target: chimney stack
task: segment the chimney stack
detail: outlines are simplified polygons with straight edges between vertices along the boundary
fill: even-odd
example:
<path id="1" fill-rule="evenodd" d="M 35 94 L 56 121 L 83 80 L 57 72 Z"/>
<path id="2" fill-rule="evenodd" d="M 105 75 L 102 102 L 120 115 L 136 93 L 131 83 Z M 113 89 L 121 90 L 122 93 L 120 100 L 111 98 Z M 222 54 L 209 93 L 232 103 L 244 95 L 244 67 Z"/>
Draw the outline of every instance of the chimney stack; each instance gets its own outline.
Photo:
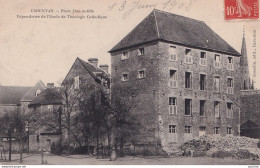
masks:
<path id="1" fill-rule="evenodd" d="M 54 88 L 54 83 L 47 83 L 47 88 Z"/>
<path id="2" fill-rule="evenodd" d="M 101 66 L 100 64 L 100 69 L 106 72 L 107 74 L 108 72 L 108 68 L 110 67 L 106 64 L 102 64 Z"/>
<path id="3" fill-rule="evenodd" d="M 96 58 L 90 58 L 89 57 L 88 62 L 97 68 L 98 64 L 98 59 Z"/>

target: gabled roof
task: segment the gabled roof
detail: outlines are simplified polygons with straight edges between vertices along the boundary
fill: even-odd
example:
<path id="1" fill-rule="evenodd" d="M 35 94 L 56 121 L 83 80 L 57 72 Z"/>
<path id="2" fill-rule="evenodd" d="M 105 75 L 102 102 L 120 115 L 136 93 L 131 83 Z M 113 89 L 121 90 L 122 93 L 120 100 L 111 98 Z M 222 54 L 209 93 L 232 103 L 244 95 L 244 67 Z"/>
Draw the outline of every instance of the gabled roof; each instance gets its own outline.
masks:
<path id="1" fill-rule="evenodd" d="M 44 90 L 41 93 L 31 101 L 28 106 L 30 107 L 44 105 L 55 105 L 62 104 L 62 96 L 60 92 L 59 93 L 59 88 L 48 88 Z"/>
<path id="2" fill-rule="evenodd" d="M 97 67 L 96 67 L 93 65 L 87 62 L 86 62 L 81 59 L 77 57 L 72 66 L 67 75 L 64 79 L 62 83 L 63 84 L 71 70 L 74 64 L 78 61 L 79 61 L 86 71 L 88 73 L 96 80 L 99 80 L 99 77 L 97 76 L 101 76 L 106 79 L 110 78 L 109 77 L 109 74 Z"/>
<path id="3" fill-rule="evenodd" d="M 226 42 L 209 27 L 203 22 L 193 19 L 186 17 L 165 12 L 158 10 L 153 10 L 149 15 L 128 34 L 115 46 L 109 51 L 111 52 L 116 51 L 122 49 L 128 48 L 133 46 L 157 40 L 161 40 L 169 42 L 183 45 L 223 53 L 238 56 L 241 54 L 237 51 Z"/>
<path id="4" fill-rule="evenodd" d="M 42 90 L 46 88 L 46 87 L 42 81 L 40 80 L 39 80 L 34 87 L 31 88 L 24 96 L 21 100 L 22 101 L 31 101 L 35 98 L 36 94 L 37 89 L 38 90 Z"/>
<path id="5" fill-rule="evenodd" d="M 20 102 L 22 98 L 32 87 L 26 87 L 10 86 L 0 86 L 0 104 L 4 104 L 8 105 L 9 103 L 9 105 L 13 104 L 17 105 L 21 103 Z"/>

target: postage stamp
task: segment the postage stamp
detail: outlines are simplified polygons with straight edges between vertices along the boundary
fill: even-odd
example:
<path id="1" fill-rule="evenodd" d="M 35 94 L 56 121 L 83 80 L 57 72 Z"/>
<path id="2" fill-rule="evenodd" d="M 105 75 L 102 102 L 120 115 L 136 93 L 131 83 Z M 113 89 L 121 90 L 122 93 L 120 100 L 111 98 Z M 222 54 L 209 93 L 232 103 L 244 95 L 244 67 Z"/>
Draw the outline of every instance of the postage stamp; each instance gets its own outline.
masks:
<path id="1" fill-rule="evenodd" d="M 225 19 L 229 20 L 236 19 L 258 19 L 259 17 L 259 1 L 257 0 L 225 0 Z"/>

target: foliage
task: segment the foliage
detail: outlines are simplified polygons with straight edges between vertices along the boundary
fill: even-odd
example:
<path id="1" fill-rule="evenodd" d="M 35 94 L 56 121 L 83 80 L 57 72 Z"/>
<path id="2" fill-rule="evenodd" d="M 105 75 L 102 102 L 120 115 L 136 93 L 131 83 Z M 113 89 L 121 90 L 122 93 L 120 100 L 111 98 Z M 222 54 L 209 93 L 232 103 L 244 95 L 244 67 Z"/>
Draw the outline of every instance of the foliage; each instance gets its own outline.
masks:
<path id="1" fill-rule="evenodd" d="M 260 148 L 260 138 L 257 144 L 258 148 Z"/>
<path id="2" fill-rule="evenodd" d="M 162 149 L 161 147 L 155 146 L 145 146 L 143 147 L 138 147 L 134 149 L 129 149 L 125 150 L 125 154 L 127 155 L 134 156 L 161 156 L 165 157 L 168 156 L 167 152 Z"/>
<path id="3" fill-rule="evenodd" d="M 226 158 L 230 157 L 240 159 L 252 159 L 254 160 L 259 158 L 259 156 L 250 152 L 249 151 L 244 149 L 239 149 L 241 150 L 226 151 L 222 150 L 214 152 L 212 155 L 212 157 L 217 158 Z"/>
<path id="4" fill-rule="evenodd" d="M 193 140 L 186 142 L 181 146 L 181 150 L 184 151 L 196 150 L 205 151 L 209 150 L 211 147 L 210 143 L 209 143 L 204 140 L 197 140 L 193 139 Z"/>

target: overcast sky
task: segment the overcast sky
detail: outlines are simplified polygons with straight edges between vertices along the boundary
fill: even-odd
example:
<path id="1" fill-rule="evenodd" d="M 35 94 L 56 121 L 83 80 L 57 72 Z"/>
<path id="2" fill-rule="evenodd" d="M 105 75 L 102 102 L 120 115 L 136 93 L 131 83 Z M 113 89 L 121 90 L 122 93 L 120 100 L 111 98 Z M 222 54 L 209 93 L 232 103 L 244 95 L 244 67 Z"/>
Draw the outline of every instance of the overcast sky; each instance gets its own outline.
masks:
<path id="1" fill-rule="evenodd" d="M 108 51 L 149 14 L 154 8 L 181 15 L 203 21 L 239 52 L 241 51 L 242 35 L 244 25 L 246 36 L 250 69 L 252 75 L 253 30 L 256 29 L 260 30 L 260 23 L 253 21 L 224 21 L 224 5 L 222 0 L 217 1 L 201 0 L 151 0 L 147 1 L 117 0 L 97 0 L 93 1 L 87 0 L 40 0 L 7 0 L 0 0 L 0 81 L 1 85 L 33 86 L 39 79 L 45 83 L 54 82 L 56 85 L 63 80 L 76 58 L 77 57 L 87 61 L 88 58 L 95 57 L 99 59 L 99 64 L 106 64 L 110 65 L 110 56 Z M 61 9 L 70 10 L 76 9 L 81 10 L 93 10 L 94 12 L 87 15 L 96 15 L 107 16 L 107 19 L 57 19 L 53 18 L 43 19 L 25 19 L 17 18 L 17 15 L 47 15 L 51 13 L 43 13 L 31 12 L 32 9 L 54 9 L 53 15 L 61 15 Z M 260 77 L 256 81 L 257 88 L 260 88 Z M 257 57 L 257 66 L 259 66 L 259 57 Z M 260 74 L 260 68 L 257 68 L 257 74 Z M 134 7 L 137 3 L 140 7 Z M 188 8 L 190 2 L 193 4 Z M 260 53 L 258 46 L 257 53 Z M 170 5 L 175 3 L 176 5 Z"/>

